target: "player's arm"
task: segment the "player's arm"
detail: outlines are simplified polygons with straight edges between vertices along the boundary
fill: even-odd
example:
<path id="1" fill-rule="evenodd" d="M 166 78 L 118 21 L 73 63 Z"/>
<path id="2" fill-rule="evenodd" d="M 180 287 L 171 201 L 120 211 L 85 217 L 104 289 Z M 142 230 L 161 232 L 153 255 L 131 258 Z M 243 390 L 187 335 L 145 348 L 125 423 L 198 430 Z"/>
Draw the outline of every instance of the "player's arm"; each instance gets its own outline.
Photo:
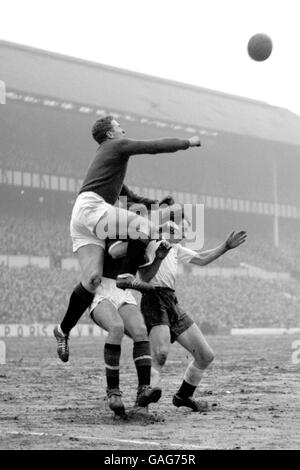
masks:
<path id="1" fill-rule="evenodd" d="M 237 233 L 232 232 L 222 244 L 215 248 L 201 252 L 192 258 L 191 257 L 190 263 L 195 264 L 200 266 L 204 266 L 209 264 L 223 255 L 228 251 L 232 249 L 236 248 L 242 244 L 246 241 L 247 235 L 245 231 L 241 231 Z"/>
<path id="2" fill-rule="evenodd" d="M 127 185 L 123 184 L 120 194 L 120 196 L 128 198 L 127 199 L 127 208 L 128 208 L 133 204 L 143 204 L 147 209 L 151 209 L 151 206 L 160 204 L 158 200 L 156 200 L 140 196 L 132 191 Z"/>
<path id="3" fill-rule="evenodd" d="M 148 154 L 169 153 L 173 153 L 179 150 L 185 150 L 191 147 L 198 147 L 201 145 L 199 136 L 195 136 L 188 139 L 172 138 L 166 138 L 150 140 L 138 140 L 123 138 L 125 139 L 119 139 L 116 143 L 118 147 L 119 152 L 127 156 L 131 155 Z"/>
<path id="4" fill-rule="evenodd" d="M 162 262 L 169 252 L 172 247 L 171 243 L 170 245 L 166 240 L 161 243 L 160 244 L 155 253 L 155 257 L 151 265 L 145 267 L 139 268 L 139 274 L 142 280 L 146 282 L 150 282 L 151 280 L 156 274 L 159 269 Z"/>

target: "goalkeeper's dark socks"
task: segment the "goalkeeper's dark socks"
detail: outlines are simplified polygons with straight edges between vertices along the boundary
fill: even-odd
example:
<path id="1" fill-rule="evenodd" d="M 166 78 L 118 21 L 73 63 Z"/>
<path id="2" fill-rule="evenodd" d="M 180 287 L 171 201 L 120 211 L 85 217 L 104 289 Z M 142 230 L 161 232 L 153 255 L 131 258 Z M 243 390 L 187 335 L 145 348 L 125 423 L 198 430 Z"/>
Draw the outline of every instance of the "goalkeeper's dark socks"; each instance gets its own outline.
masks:
<path id="1" fill-rule="evenodd" d="M 105 343 L 104 350 L 104 356 L 105 368 L 107 384 L 107 389 L 119 389 L 119 366 L 121 351 L 121 346 L 115 344 Z"/>
<path id="2" fill-rule="evenodd" d="M 71 294 L 67 311 L 60 325 L 62 332 L 66 335 L 68 335 L 73 327 L 77 324 L 79 320 L 85 311 L 90 305 L 94 297 L 94 293 L 87 291 L 80 282 L 75 288 Z"/>
<path id="3" fill-rule="evenodd" d="M 151 375 L 151 365 L 152 361 L 151 357 L 150 342 L 148 341 L 140 341 L 138 342 L 134 342 L 133 349 L 133 357 L 135 364 L 137 372 L 138 378 L 138 383 L 139 387 L 145 385 L 150 385 Z"/>
<path id="4" fill-rule="evenodd" d="M 188 383 L 184 380 L 183 380 L 182 384 L 179 389 L 176 393 L 180 398 L 187 398 L 193 396 L 194 393 L 197 387 Z"/>

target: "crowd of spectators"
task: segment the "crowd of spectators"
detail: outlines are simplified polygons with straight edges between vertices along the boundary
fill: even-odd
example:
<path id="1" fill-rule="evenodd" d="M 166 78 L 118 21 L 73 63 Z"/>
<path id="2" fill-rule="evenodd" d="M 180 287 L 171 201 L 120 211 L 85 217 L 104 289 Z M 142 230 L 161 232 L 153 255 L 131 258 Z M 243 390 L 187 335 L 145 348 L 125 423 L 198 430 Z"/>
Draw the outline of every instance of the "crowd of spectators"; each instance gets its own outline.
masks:
<path id="1" fill-rule="evenodd" d="M 0 264 L 0 284 L 1 288 L 0 303 L 0 323 L 15 323 L 54 322 L 61 318 L 66 307 L 69 295 L 78 279 L 78 273 L 74 271 L 67 271 L 59 269 L 44 269 L 32 266 L 28 266 L 21 268 L 9 268 Z"/>
<path id="2" fill-rule="evenodd" d="M 3 212 L 0 219 L 0 254 L 44 256 L 55 260 L 73 256 L 72 247 L 69 231 L 69 219 L 61 217 L 57 218 L 39 214 L 38 216 L 26 214 L 15 217 Z M 231 251 L 213 263 L 210 267 L 240 267 L 243 263 L 273 272 L 289 272 L 293 276 L 300 278 L 299 260 L 300 256 L 300 243 L 295 233 L 287 233 L 283 236 L 279 248 L 272 247 L 272 242 L 261 236 L 253 236 L 249 233 L 248 242 L 238 249 Z M 221 237 L 217 238 L 208 234 L 203 249 L 209 249 L 220 244 L 225 239 L 226 233 Z"/>
<path id="3" fill-rule="evenodd" d="M 205 332 L 226 328 L 237 327 L 300 327 L 299 313 L 300 309 L 300 284 L 295 281 L 265 281 L 260 279 L 246 278 L 232 278 L 226 279 L 217 277 L 205 278 L 185 274 L 178 276 L 177 291 L 180 302 L 185 310 L 190 313 Z M 66 309 L 69 295 L 73 287 L 78 281 L 78 272 L 58 269 L 44 269 L 31 266 L 20 268 L 9 268 L 2 265 L 0 269 L 0 283 L 1 287 L 0 304 L 0 323 L 54 323 L 61 319 Z M 87 317 L 83 317 L 83 322 L 88 321 Z"/>
<path id="4" fill-rule="evenodd" d="M 244 278 L 238 277 L 230 278 L 212 277 L 206 278 L 188 275 L 178 278 L 177 291 L 183 305 L 199 323 L 213 330 L 216 328 L 237 327 L 295 327 L 300 326 L 300 284 L 296 281 L 289 281 L 267 280 L 252 278 Z"/>
<path id="5" fill-rule="evenodd" d="M 299 265 L 300 253 L 300 242 L 298 238 L 290 239 L 282 238 L 279 247 L 275 247 L 272 243 L 272 241 L 267 241 L 262 237 L 256 236 L 253 240 L 250 235 L 245 245 L 238 249 L 229 252 L 213 264 L 210 266 L 227 267 L 235 267 L 243 265 L 248 265 L 272 272 L 289 272 L 292 276 L 298 274 L 298 278 L 300 273 Z M 209 242 L 210 247 L 215 246 L 220 242 L 216 239 Z"/>
<path id="6" fill-rule="evenodd" d="M 178 294 L 183 306 L 205 330 L 212 331 L 216 329 L 234 327 L 288 327 L 299 326 L 300 288 L 300 245 L 298 231 L 281 222 L 280 248 L 273 247 L 272 239 L 266 237 L 255 220 L 247 243 L 237 250 L 232 251 L 211 265 L 211 267 L 238 267 L 243 263 L 271 271 L 292 273 L 292 280 L 284 282 L 250 278 L 196 277 L 186 271 L 178 280 Z M 299 167 L 298 148 L 285 145 L 282 149 L 264 142 L 247 137 L 218 134 L 218 138 L 203 136 L 204 145 L 199 149 L 192 149 L 183 155 L 180 151 L 171 157 L 163 155 L 155 157 L 141 156 L 128 166 L 128 184 L 209 195 L 268 201 L 273 201 L 273 172 L 271 154 L 272 149 L 277 152 L 278 193 L 280 202 L 295 203 L 299 200 Z M 34 206 L 29 202 L 13 201 L 14 195 L 10 199 L 5 195 L 0 198 L 0 255 L 32 255 L 50 258 L 52 269 L 43 269 L 31 266 L 16 269 L 0 265 L 0 323 L 13 323 L 56 322 L 61 318 L 66 308 L 70 292 L 78 280 L 78 271 L 67 271 L 53 267 L 60 259 L 72 256 L 71 242 L 69 234 L 69 218 L 71 206 L 62 210 L 58 201 L 54 202 L 51 216 L 46 208 Z M 90 130 L 96 116 L 37 105 L 9 101 L 0 117 L 0 169 L 9 169 L 83 178 L 97 147 L 91 137 Z M 191 137 L 190 133 L 183 130 L 178 131 L 121 120 L 130 137 L 146 139 L 168 136 Z M 224 238 L 226 233 L 216 236 L 215 228 L 218 224 L 216 214 L 209 232 L 205 237 L 205 249 L 218 245 Z M 244 229 L 243 220 L 237 224 L 240 229 Z"/>
<path id="7" fill-rule="evenodd" d="M 60 255 L 63 257 L 68 257 L 72 255 L 71 239 L 70 238 L 68 221 L 64 221 L 55 219 L 50 219 L 45 217 L 31 218 L 24 216 L 13 217 L 3 213 L 0 220 L 0 237 L 1 241 L 0 250 L 0 254 L 19 255 L 48 256 Z"/>

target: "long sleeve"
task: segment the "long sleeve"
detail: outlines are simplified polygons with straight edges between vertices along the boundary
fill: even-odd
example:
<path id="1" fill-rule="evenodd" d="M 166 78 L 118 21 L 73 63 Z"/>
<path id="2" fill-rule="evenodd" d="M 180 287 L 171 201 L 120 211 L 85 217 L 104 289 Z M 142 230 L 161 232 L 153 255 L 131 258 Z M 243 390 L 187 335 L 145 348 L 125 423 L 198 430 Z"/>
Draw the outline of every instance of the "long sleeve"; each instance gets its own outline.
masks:
<path id="1" fill-rule="evenodd" d="M 167 153 L 171 153 L 175 152 L 179 150 L 185 150 L 190 147 L 190 143 L 188 139 L 171 138 L 162 138 L 164 139 L 147 140 L 120 139 L 117 144 L 119 152 L 125 155 L 150 154 Z"/>
<path id="2" fill-rule="evenodd" d="M 151 199 L 144 197 L 140 196 L 132 191 L 127 185 L 123 184 L 120 194 L 120 196 L 126 196 L 127 198 L 127 208 L 128 208 L 133 204 L 141 204 L 145 205 L 147 209 L 151 209 L 151 205 L 155 204 L 159 204 L 157 200 Z"/>

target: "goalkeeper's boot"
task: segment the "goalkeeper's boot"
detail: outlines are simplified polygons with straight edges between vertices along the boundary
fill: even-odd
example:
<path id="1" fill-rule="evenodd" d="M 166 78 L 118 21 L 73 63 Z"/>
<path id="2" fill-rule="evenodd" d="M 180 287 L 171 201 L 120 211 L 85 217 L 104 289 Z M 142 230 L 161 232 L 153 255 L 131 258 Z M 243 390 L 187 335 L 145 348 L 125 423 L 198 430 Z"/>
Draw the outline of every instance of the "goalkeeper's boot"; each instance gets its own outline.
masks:
<path id="1" fill-rule="evenodd" d="M 173 405 L 177 407 L 183 407 L 181 406 L 187 407 L 191 409 L 196 412 L 203 412 L 208 411 L 209 407 L 208 402 L 203 400 L 203 401 L 196 400 L 192 397 L 182 397 L 176 394 L 175 394 L 172 401 Z"/>
<path id="2" fill-rule="evenodd" d="M 67 362 L 69 359 L 69 348 L 68 343 L 69 335 L 64 334 L 61 329 L 59 325 L 56 325 L 53 331 L 55 337 L 57 341 L 57 351 L 58 357 L 62 360 L 60 361 Z"/>

